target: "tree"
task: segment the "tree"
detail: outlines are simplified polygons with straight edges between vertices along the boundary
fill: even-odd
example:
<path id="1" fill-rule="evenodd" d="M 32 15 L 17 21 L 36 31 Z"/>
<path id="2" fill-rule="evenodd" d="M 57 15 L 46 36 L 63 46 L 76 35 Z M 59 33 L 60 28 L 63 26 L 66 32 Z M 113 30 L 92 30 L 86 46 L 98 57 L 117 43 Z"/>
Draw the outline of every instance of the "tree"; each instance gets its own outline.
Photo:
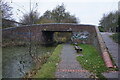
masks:
<path id="1" fill-rule="evenodd" d="M 39 20 L 39 13 L 37 11 L 33 11 L 33 9 L 31 12 L 24 14 L 22 19 L 20 21 L 21 23 L 26 24 L 32 24 L 30 23 L 34 24 L 37 24 Z"/>
<path id="2" fill-rule="evenodd" d="M 40 21 L 38 22 L 43 23 L 54 23 L 55 22 L 52 16 L 52 15 L 51 11 L 47 10 L 40 18 Z"/>
<path id="3" fill-rule="evenodd" d="M 62 5 L 58 5 L 55 9 L 52 10 L 52 15 L 54 20 L 58 23 L 78 23 L 77 18 L 69 13 L 68 11 L 67 13 L 64 5 L 63 3 Z"/>
<path id="4" fill-rule="evenodd" d="M 110 12 L 110 13 L 106 15 L 104 14 L 100 21 L 100 23 L 99 23 L 102 29 L 103 28 L 105 31 L 110 32 L 116 32 L 116 28 L 118 25 L 118 11 L 114 12 Z"/>
<path id="5" fill-rule="evenodd" d="M 47 10 L 43 15 L 42 17 L 41 15 L 40 22 L 43 23 L 78 23 L 78 19 L 73 15 L 72 15 L 68 12 L 66 12 L 66 10 L 64 6 L 64 4 L 60 5 L 59 4 L 56 8 L 51 11 Z"/>
<path id="6" fill-rule="evenodd" d="M 59 5 L 54 9 L 52 11 L 52 15 L 55 21 L 59 23 L 62 22 L 62 21 L 65 17 L 65 11 L 64 4 L 60 5 Z"/>
<path id="7" fill-rule="evenodd" d="M 0 7 L 2 14 L 2 28 L 6 28 L 15 26 L 14 22 L 13 24 L 14 20 L 12 17 L 13 13 L 12 15 L 12 8 L 8 3 L 3 1 L 4 0 L 1 0 L 0 3 Z"/>
<path id="8" fill-rule="evenodd" d="M 12 19 L 12 14 L 13 16 L 12 11 L 12 7 L 10 7 L 10 5 L 8 3 L 1 0 L 0 2 L 0 6 L 2 13 L 2 18 L 7 19 Z"/>
<path id="9" fill-rule="evenodd" d="M 71 14 L 68 12 L 66 12 L 65 15 L 65 19 L 62 20 L 62 22 L 67 23 L 78 23 L 78 19 L 73 15 L 69 15 Z"/>
<path id="10" fill-rule="evenodd" d="M 117 13 L 119 13 L 118 16 L 118 22 L 117 33 L 118 31 L 120 35 L 120 12 Z"/>
<path id="11" fill-rule="evenodd" d="M 52 19 L 51 11 L 47 10 L 43 15 L 42 17 L 41 15 L 41 18 Z"/>

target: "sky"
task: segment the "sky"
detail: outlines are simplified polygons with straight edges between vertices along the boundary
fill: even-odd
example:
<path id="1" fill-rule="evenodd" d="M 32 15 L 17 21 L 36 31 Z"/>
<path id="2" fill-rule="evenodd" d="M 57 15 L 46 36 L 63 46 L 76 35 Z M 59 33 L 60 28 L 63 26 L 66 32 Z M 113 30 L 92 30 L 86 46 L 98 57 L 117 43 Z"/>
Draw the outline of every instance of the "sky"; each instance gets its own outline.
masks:
<path id="1" fill-rule="evenodd" d="M 98 26 L 99 24 L 99 20 L 102 18 L 103 14 L 108 14 L 109 12 L 113 12 L 117 10 L 118 10 L 118 4 L 119 0 L 31 0 L 31 8 L 32 8 L 37 9 L 40 14 L 40 16 L 47 10 L 52 10 L 58 5 L 62 5 L 60 4 L 64 3 L 66 10 L 67 11 L 71 13 L 71 14 L 76 16 L 79 20 L 79 23 L 82 24 L 90 24 Z M 16 21 L 18 21 L 22 18 L 23 14 L 28 13 L 30 10 L 30 0 L 4 0 L 7 2 L 13 7 L 13 16 Z M 36 2 L 38 6 L 35 8 Z"/>

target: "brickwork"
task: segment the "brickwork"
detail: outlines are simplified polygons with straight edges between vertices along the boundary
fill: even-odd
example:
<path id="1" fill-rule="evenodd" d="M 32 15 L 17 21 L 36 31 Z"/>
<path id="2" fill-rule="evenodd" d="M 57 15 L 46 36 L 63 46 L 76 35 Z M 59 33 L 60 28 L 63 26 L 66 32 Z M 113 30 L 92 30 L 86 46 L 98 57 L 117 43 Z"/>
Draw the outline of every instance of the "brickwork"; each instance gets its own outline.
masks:
<path id="1" fill-rule="evenodd" d="M 93 44 L 94 39 L 96 35 L 95 26 L 91 25 L 87 25 L 75 24 L 59 24 L 55 23 L 57 24 L 44 24 L 36 25 L 28 26 L 30 25 L 26 26 L 23 26 L 11 28 L 5 29 L 1 32 L 3 32 L 3 39 L 9 38 L 12 39 L 16 39 L 29 40 L 30 38 L 30 28 L 31 30 L 31 36 L 32 40 L 36 40 L 42 42 L 40 43 L 44 42 L 44 38 L 43 34 L 44 36 L 43 32 L 48 31 L 55 31 L 53 32 L 62 31 L 60 32 L 65 31 L 80 32 L 87 31 L 90 35 L 88 39 L 84 41 L 87 43 L 92 44 Z"/>

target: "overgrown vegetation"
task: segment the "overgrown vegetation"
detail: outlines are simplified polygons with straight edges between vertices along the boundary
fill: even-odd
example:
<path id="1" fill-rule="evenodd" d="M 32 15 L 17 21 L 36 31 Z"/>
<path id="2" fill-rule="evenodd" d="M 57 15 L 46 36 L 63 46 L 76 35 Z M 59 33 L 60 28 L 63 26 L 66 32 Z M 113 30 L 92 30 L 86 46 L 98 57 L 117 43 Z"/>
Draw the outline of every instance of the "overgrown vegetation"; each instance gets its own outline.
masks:
<path id="1" fill-rule="evenodd" d="M 59 55 L 62 48 L 62 45 L 58 45 L 55 49 L 51 56 L 49 57 L 47 61 L 41 68 L 38 72 L 34 77 L 35 78 L 54 78 L 55 76 L 56 67 L 60 60 L 60 59 Z"/>
<path id="2" fill-rule="evenodd" d="M 70 32 L 55 32 L 54 34 L 54 38 L 55 42 L 60 43 L 62 43 L 69 42 L 71 38 L 71 34 L 73 33 Z"/>
<path id="3" fill-rule="evenodd" d="M 26 73 L 27 74 L 23 77 L 26 78 L 31 78 L 36 74 L 39 69 L 41 69 L 42 66 L 45 62 L 46 64 L 47 59 L 49 58 L 51 54 L 46 54 L 48 53 L 45 54 L 38 57 L 40 58 L 35 58 L 34 60 L 36 64 L 36 65 L 33 69 Z"/>
<path id="4" fill-rule="evenodd" d="M 83 49 L 83 53 L 82 51 L 83 56 L 78 56 L 77 59 L 80 63 L 82 66 L 83 67 L 88 70 L 94 73 L 95 73 L 98 78 L 104 78 L 104 76 L 100 73 L 107 71 L 108 70 L 104 63 L 103 59 L 102 58 L 97 50 L 94 46 L 85 44 L 80 44 L 79 46 Z"/>
<path id="5" fill-rule="evenodd" d="M 110 36 L 114 41 L 120 44 L 119 38 L 120 40 L 120 32 L 118 33 L 116 33 Z"/>

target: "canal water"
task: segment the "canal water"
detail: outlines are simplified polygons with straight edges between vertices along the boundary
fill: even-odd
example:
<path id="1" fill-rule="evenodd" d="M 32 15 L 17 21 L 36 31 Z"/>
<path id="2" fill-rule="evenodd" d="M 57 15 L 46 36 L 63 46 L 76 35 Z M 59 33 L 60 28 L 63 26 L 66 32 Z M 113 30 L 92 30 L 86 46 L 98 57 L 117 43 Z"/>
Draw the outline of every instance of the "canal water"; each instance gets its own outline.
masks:
<path id="1" fill-rule="evenodd" d="M 29 47 L 22 47 L 24 46 L 20 47 L 19 46 L 15 47 L 8 47 L 2 48 L 2 60 L 3 60 L 2 64 L 3 62 L 2 67 L 2 71 L 3 69 L 2 74 L 3 78 L 20 78 L 24 76 L 26 72 L 27 72 L 34 68 L 35 66 L 35 64 L 29 53 Z M 46 46 L 39 46 L 41 45 L 37 46 L 37 50 L 36 48 L 37 52 L 36 50 L 38 56 L 44 55 L 44 54 L 48 53 L 52 53 L 54 50 L 56 46 L 50 46 L 52 47 Z M 34 49 L 33 51 L 35 51 Z"/>

